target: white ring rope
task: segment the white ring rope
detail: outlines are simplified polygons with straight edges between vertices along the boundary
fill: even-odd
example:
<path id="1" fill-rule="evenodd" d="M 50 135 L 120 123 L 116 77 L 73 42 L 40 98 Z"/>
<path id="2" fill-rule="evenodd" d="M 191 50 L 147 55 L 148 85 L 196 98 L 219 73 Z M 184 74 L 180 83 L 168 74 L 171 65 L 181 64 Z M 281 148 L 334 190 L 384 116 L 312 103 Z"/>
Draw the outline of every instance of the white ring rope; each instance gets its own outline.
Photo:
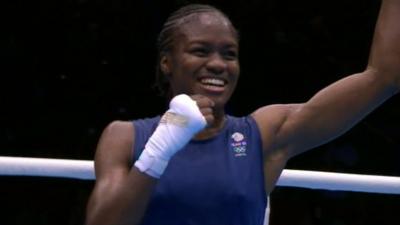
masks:
<path id="1" fill-rule="evenodd" d="M 342 191 L 350 191 L 376 193 L 395 194 L 400 194 L 400 177 L 386 176 L 368 175 L 350 174 L 326 172 L 311 171 L 293 170 L 285 169 L 277 183 L 278 186 L 293 187 Z M 94 170 L 94 161 L 84 160 L 53 159 L 45 158 L 6 157 L 5 157 L 0 157 L 0 176 L 4 175 L 13 176 L 34 176 L 59 177 L 91 180 L 95 179 Z"/>
<path id="2" fill-rule="evenodd" d="M 328 172 L 293 170 L 284 170 L 277 184 L 278 186 L 297 187 L 341 191 L 345 191 L 368 192 L 373 193 L 396 194 L 400 194 L 400 177 L 388 176 L 366 175 Z"/>
<path id="3" fill-rule="evenodd" d="M 0 157 L 0 175 L 21 176 L 33 176 L 56 177 L 60 177 L 82 179 L 95 179 L 94 170 L 94 165 L 93 161 L 81 160 L 58 159 L 42 158 L 13 157 L 12 157 Z"/>

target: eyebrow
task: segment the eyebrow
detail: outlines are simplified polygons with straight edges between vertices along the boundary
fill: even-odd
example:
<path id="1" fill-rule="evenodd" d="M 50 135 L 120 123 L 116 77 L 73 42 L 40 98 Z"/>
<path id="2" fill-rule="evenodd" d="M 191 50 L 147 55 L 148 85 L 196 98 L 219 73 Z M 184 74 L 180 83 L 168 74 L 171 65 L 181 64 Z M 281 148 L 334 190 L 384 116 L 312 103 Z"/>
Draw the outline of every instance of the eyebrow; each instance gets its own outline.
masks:
<path id="1" fill-rule="evenodd" d="M 189 42 L 189 45 L 193 45 L 197 44 L 204 45 L 210 45 L 210 42 L 201 40 L 193 40 Z M 230 42 L 226 44 L 224 42 L 224 47 L 229 48 L 238 48 L 239 45 L 235 42 Z"/>

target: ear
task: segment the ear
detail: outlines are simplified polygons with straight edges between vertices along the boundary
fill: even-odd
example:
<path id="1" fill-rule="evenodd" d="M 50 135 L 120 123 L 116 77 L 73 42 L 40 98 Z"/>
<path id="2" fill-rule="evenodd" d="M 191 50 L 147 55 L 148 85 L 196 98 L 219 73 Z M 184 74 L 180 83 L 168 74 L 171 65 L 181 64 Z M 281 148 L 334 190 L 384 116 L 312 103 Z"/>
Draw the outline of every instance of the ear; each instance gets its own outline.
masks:
<path id="1" fill-rule="evenodd" d="M 160 68 L 163 73 L 163 74 L 168 75 L 170 75 L 171 71 L 171 66 L 170 59 L 167 54 L 163 54 L 160 59 Z"/>

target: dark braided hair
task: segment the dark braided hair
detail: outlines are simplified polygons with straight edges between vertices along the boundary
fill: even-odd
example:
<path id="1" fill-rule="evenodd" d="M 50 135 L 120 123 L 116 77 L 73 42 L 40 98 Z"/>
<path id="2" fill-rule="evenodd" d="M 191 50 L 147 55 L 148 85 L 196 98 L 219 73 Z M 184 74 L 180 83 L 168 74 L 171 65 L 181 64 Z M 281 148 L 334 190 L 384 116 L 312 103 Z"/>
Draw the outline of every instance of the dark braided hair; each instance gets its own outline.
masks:
<path id="1" fill-rule="evenodd" d="M 171 51 L 174 39 L 174 34 L 176 34 L 181 25 L 186 22 L 190 20 L 189 16 L 196 14 L 207 12 L 211 12 L 216 13 L 221 15 L 229 21 L 228 16 L 218 9 L 210 5 L 198 4 L 191 4 L 183 7 L 177 10 L 170 15 L 164 24 L 160 33 L 157 40 L 157 48 L 158 52 L 156 68 L 156 80 L 154 85 L 162 96 L 172 97 L 169 82 L 166 77 L 166 74 L 163 73 L 160 67 L 160 61 L 162 56 Z M 238 40 L 238 33 L 232 24 L 232 28 L 235 34 Z"/>

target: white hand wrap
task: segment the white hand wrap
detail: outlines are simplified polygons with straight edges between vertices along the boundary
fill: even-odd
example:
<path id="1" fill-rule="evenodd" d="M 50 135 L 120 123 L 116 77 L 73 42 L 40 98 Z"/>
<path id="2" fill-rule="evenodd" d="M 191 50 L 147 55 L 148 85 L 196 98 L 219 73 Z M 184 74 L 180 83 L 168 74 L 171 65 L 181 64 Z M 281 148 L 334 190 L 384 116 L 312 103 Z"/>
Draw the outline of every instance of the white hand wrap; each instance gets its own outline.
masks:
<path id="1" fill-rule="evenodd" d="M 175 153 L 181 149 L 191 140 L 194 135 L 205 127 L 207 123 L 204 117 L 200 111 L 195 101 L 185 94 L 177 95 L 171 100 L 169 109 L 162 117 L 158 126 L 146 144 L 144 149 L 139 158 L 135 163 L 135 166 L 141 171 L 153 177 L 158 178 L 162 175 L 170 159 Z"/>

